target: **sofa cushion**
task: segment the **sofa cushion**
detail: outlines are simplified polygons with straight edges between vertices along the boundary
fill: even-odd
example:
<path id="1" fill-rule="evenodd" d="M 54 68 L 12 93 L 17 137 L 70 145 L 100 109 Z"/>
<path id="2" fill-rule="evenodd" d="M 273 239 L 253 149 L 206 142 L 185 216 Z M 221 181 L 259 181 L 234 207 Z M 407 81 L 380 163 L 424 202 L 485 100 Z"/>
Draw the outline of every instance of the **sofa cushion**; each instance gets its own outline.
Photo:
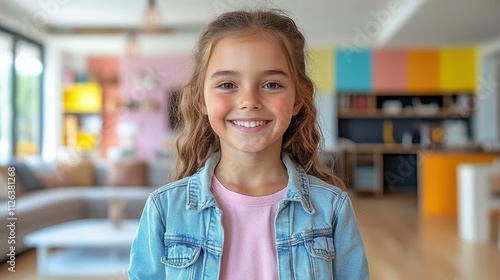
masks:
<path id="1" fill-rule="evenodd" d="M 112 163 L 109 169 L 107 180 L 107 184 L 110 186 L 148 186 L 147 173 L 148 168 L 147 163 L 141 160 L 129 159 L 121 159 L 123 160 L 118 160 Z"/>
<path id="2" fill-rule="evenodd" d="M 0 180 L 2 180 L 2 182 L 0 182 L 0 187 L 3 191 L 2 192 L 4 195 L 4 199 L 7 199 L 8 191 L 8 187 L 9 183 L 8 182 L 10 175 L 8 169 L 11 166 L 6 166 L 2 165 L 1 167 L 0 165 Z M 17 172 L 13 171 L 15 172 L 15 181 L 14 183 L 15 187 L 15 191 L 16 197 L 21 196 L 24 194 L 24 189 L 17 173 Z"/>
<path id="3" fill-rule="evenodd" d="M 6 166 L 0 166 L 0 201 L 5 200 L 7 200 L 8 196 L 8 177 L 9 179 L 8 172 L 8 167 Z"/>
<path id="4" fill-rule="evenodd" d="M 43 182 L 36 174 L 36 173 L 31 170 L 29 166 L 22 162 L 13 162 L 9 165 L 15 167 L 16 179 L 16 188 L 20 191 L 16 194 L 19 195 L 24 192 L 30 192 L 40 190 L 44 188 Z"/>
<path id="5" fill-rule="evenodd" d="M 3 176 L 1 172 L 0 173 L 0 201 L 6 200 L 8 197 L 8 192 L 7 183 L 6 185 L 7 180 L 6 177 Z"/>
<path id="6" fill-rule="evenodd" d="M 47 188 L 75 186 L 77 187 L 82 186 L 90 186 L 94 185 L 94 171 L 93 164 L 90 160 L 86 159 L 80 159 L 73 163 L 58 162 L 54 165 L 53 172 L 44 173 L 40 174 L 42 177 Z"/>
<path id="7" fill-rule="evenodd" d="M 94 160 L 94 177 L 95 185 L 98 186 L 106 186 L 108 182 L 107 178 L 109 166 L 110 165 L 108 161 L 100 159 L 96 159 L 98 160 Z"/>

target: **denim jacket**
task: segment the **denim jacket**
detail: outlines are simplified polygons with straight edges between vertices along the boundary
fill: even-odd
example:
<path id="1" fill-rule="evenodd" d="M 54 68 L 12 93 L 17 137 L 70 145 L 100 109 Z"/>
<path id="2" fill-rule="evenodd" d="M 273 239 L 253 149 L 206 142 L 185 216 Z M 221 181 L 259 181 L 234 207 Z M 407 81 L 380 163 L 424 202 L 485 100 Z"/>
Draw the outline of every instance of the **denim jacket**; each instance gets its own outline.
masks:
<path id="1" fill-rule="evenodd" d="M 131 280 L 178 279 L 187 280 L 218 279 L 219 275 L 224 238 L 222 223 L 222 213 L 210 189 L 212 176 L 220 158 L 220 153 L 216 153 L 208 159 L 204 167 L 192 176 L 170 183 L 154 191 L 147 200 L 131 250 L 131 260 L 128 273 Z M 291 160 L 289 156 L 284 155 L 282 161 L 286 167 L 289 179 L 284 199 L 280 202 L 275 219 L 275 233 L 279 279 L 283 280 L 296 279 L 338 279 L 342 280 L 359 279 L 369 279 L 368 266 L 363 245 L 350 199 L 345 192 L 313 176 L 308 175 Z"/>

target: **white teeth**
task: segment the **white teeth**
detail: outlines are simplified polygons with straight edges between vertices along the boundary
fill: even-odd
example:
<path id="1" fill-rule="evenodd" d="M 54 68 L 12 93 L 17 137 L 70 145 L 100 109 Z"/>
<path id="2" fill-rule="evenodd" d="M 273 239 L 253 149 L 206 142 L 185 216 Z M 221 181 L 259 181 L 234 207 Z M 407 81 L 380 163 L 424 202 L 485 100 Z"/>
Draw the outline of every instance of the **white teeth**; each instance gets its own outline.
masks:
<path id="1" fill-rule="evenodd" d="M 268 122 L 264 121 L 249 121 L 251 122 L 245 121 L 230 121 L 234 124 L 238 126 L 246 127 L 251 128 L 264 125 Z"/>

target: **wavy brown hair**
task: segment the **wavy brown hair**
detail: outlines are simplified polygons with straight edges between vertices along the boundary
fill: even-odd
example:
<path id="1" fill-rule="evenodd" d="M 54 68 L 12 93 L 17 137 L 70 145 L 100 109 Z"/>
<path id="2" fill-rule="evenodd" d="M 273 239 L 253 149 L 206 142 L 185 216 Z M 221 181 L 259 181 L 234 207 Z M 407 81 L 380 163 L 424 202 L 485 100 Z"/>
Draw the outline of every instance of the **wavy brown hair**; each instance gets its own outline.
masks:
<path id="1" fill-rule="evenodd" d="M 283 135 L 282 152 L 286 153 L 309 174 L 313 175 L 325 181 L 345 189 L 343 182 L 337 177 L 319 160 L 318 153 L 321 139 L 321 134 L 317 119 L 317 112 L 314 101 L 314 86 L 312 80 L 306 75 L 305 39 L 292 19 L 279 9 L 268 11 L 239 11 L 224 13 L 210 23 L 201 35 L 194 51 L 194 69 L 181 95 L 180 109 L 185 126 L 177 140 L 178 160 L 171 179 L 176 180 L 192 175 L 205 164 L 206 160 L 215 152 L 220 150 L 219 138 L 212 129 L 206 116 L 202 113 L 200 105 L 204 103 L 204 79 L 209 59 L 215 47 L 220 40 L 228 37 L 257 36 L 262 36 L 276 40 L 281 46 L 285 54 L 296 89 L 296 100 L 303 105 L 297 115 L 293 116 L 290 125 Z"/>

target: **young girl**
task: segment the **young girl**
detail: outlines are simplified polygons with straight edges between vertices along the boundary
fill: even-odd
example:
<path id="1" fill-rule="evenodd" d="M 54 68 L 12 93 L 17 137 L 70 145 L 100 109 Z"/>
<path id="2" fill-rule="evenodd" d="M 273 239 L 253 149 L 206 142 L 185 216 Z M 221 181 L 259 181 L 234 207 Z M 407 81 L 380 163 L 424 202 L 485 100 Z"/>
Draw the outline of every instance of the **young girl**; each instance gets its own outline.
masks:
<path id="1" fill-rule="evenodd" d="M 158 279 L 228 279 L 232 280 L 253 279 L 369 279 L 368 268 L 363 245 L 350 199 L 342 188 L 342 182 L 332 175 L 318 160 L 318 147 L 321 139 L 317 124 L 312 82 L 306 74 L 305 43 L 304 38 L 292 19 L 276 11 L 241 12 L 225 13 L 210 23 L 200 38 L 195 53 L 194 71 L 182 95 L 181 110 L 185 126 L 177 142 L 178 160 L 173 182 L 154 191 L 147 201 L 131 251 L 129 278 L 145 280 Z"/>

